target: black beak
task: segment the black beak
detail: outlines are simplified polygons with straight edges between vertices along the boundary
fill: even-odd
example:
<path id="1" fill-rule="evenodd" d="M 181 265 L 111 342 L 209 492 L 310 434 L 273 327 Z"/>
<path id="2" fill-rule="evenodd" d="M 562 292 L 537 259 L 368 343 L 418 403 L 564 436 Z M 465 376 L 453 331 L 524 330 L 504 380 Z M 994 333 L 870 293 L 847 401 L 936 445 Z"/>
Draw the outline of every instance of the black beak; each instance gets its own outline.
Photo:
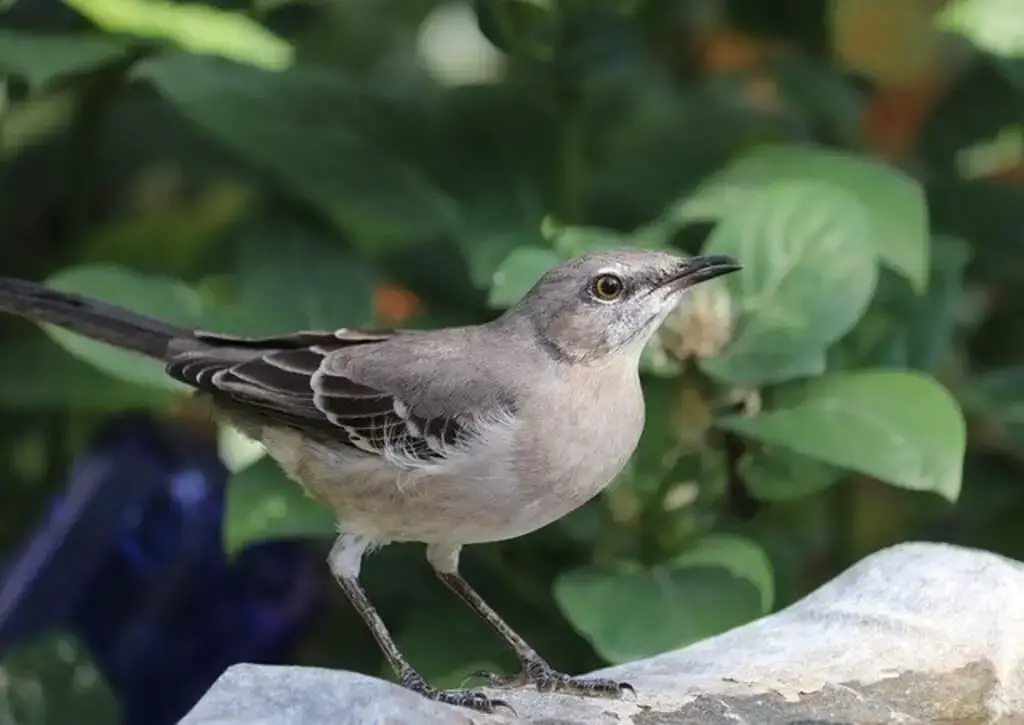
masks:
<path id="1" fill-rule="evenodd" d="M 677 273 L 665 281 L 664 285 L 671 285 L 680 289 L 691 287 L 705 281 L 710 280 L 741 269 L 742 267 L 736 259 L 729 255 L 716 254 L 691 257 L 683 263 Z"/>

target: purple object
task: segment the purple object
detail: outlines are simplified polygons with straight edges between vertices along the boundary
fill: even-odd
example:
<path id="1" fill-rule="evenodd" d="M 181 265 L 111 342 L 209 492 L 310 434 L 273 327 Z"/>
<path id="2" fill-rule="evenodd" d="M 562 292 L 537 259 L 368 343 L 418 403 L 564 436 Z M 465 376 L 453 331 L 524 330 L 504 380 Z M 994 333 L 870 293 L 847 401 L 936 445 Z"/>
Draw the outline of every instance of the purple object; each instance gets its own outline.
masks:
<path id="1" fill-rule="evenodd" d="M 52 503 L 48 517 L 7 569 L 0 590 L 0 652 L 45 631 L 61 627 L 79 635 L 120 701 L 125 725 L 167 725 L 178 722 L 227 667 L 238 662 L 283 662 L 319 599 L 321 567 L 302 542 L 270 542 L 250 547 L 230 562 L 221 549 L 227 471 L 212 445 L 139 415 L 129 415 L 107 426 L 73 465 L 65 492 Z"/>

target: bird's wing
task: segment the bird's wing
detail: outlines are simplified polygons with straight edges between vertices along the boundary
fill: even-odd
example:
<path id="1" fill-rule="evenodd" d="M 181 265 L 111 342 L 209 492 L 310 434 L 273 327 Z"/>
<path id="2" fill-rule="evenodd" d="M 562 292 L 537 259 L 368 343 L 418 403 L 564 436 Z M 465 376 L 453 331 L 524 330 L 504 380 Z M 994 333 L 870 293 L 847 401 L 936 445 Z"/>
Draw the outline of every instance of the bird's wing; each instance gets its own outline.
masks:
<path id="1" fill-rule="evenodd" d="M 199 333 L 195 336 L 203 346 L 171 356 L 166 369 L 169 375 L 272 425 L 282 425 L 403 465 L 416 466 L 439 461 L 472 440 L 479 433 L 480 415 L 497 416 L 510 414 L 507 405 L 493 405 L 490 410 L 432 410 L 427 414 L 408 399 L 403 399 L 399 381 L 388 385 L 386 376 L 374 375 L 373 385 L 356 375 L 338 373 L 337 357 L 360 353 L 354 346 L 376 346 L 405 332 L 364 332 L 344 329 L 330 332 L 300 332 L 285 336 L 259 339 Z M 475 401 L 465 400 L 468 409 Z"/>

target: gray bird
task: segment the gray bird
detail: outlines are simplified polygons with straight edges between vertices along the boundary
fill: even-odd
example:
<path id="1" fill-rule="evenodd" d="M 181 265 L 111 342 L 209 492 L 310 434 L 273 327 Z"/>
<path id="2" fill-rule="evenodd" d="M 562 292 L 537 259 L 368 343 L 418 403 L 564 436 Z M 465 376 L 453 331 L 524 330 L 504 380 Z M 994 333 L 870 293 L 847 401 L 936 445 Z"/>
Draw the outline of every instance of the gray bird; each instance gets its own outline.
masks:
<path id="1" fill-rule="evenodd" d="M 168 375 L 195 388 L 219 419 L 260 442 L 290 478 L 338 512 L 340 533 L 329 555 L 330 570 L 367 625 L 403 685 L 432 699 L 488 712 L 508 704 L 476 690 L 438 690 L 428 685 L 406 661 L 358 581 L 364 554 L 391 542 L 423 542 L 436 575 L 505 639 L 521 661 L 523 671 L 513 676 L 478 673 L 496 689 L 533 683 L 539 690 L 616 697 L 631 686 L 612 680 L 571 676 L 555 671 L 485 603 L 458 572 L 459 554 L 464 545 L 506 540 L 528 534 L 568 514 L 598 494 L 619 474 L 639 442 L 645 415 L 637 364 L 646 343 L 691 286 L 740 269 L 736 259 L 721 254 L 684 258 L 655 251 L 613 250 L 584 255 L 546 273 L 519 303 L 488 324 L 426 331 L 305 331 L 265 338 L 245 338 L 182 328 L 111 305 L 20 280 L 0 279 L 0 309 L 165 361 Z"/>

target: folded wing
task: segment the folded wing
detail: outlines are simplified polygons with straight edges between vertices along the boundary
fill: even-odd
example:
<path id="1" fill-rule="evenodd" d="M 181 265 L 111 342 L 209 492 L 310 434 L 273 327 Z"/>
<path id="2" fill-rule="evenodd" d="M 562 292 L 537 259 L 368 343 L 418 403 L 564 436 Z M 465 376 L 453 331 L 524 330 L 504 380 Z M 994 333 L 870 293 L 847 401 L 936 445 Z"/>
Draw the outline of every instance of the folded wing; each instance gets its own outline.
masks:
<path id="1" fill-rule="evenodd" d="M 340 443 L 367 454 L 380 456 L 401 465 L 414 466 L 440 461 L 469 442 L 478 434 L 478 417 L 456 409 L 445 415 L 422 416 L 402 397 L 397 384 L 385 390 L 379 383 L 372 385 L 337 372 L 338 366 L 324 364 L 335 356 L 359 352 L 352 347 L 380 344 L 403 332 L 369 333 L 342 329 L 334 332 L 301 332 L 286 336 L 254 339 L 202 333 L 195 335 L 204 347 L 172 356 L 166 369 L 169 375 L 270 424 L 290 427 L 309 435 Z"/>

